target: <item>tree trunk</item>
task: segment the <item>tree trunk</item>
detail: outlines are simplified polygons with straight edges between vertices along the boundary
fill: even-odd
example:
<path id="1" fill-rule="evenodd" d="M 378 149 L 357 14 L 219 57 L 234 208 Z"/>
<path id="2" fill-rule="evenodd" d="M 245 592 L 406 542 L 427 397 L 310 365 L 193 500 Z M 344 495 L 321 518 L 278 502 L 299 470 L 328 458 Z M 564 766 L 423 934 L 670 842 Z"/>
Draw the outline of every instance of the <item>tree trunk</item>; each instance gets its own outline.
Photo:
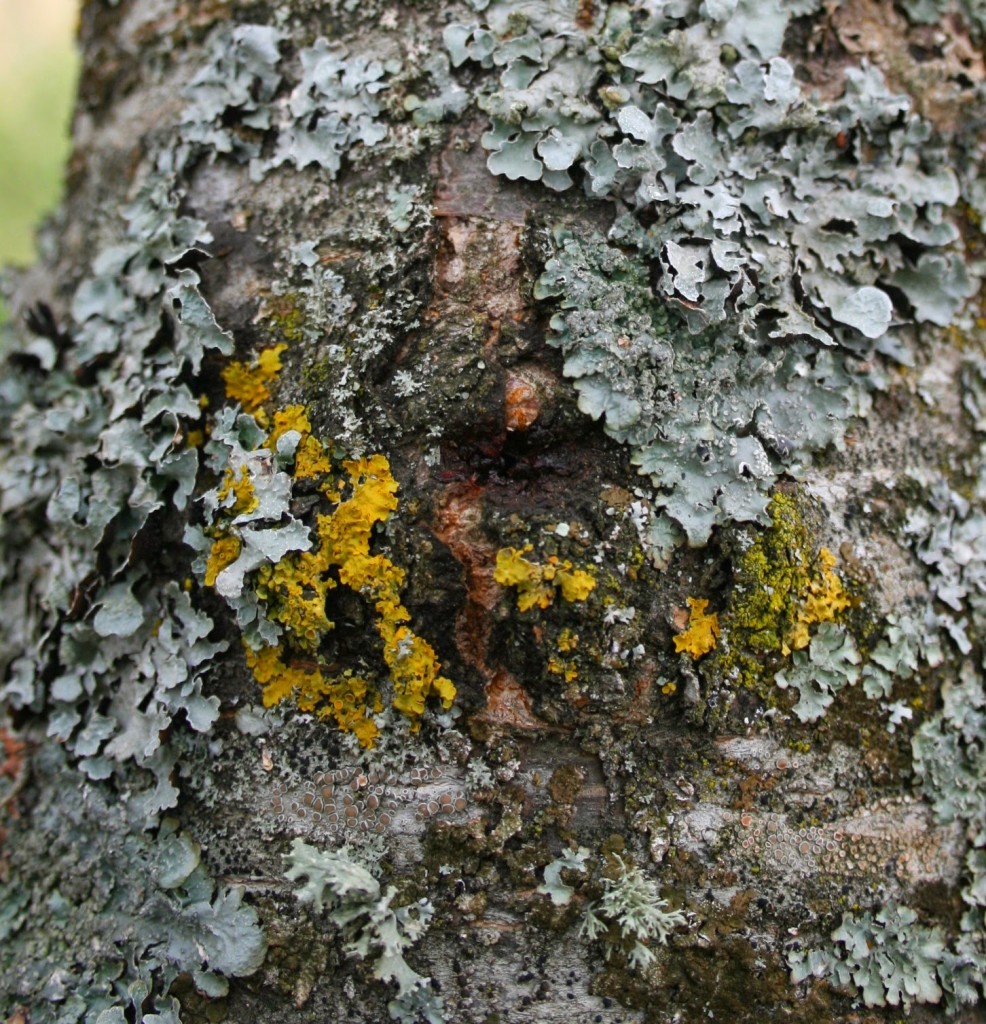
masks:
<path id="1" fill-rule="evenodd" d="M 84 61 L 65 204 L 41 234 L 41 264 L 7 278 L 2 398 L 3 810 L 0 856 L 0 1005 L 10 1021 L 181 1021 L 730 1022 L 937 1019 L 981 1020 L 986 894 L 986 712 L 982 632 L 986 617 L 986 380 L 980 300 L 984 21 L 976 5 L 684 0 L 636 7 L 550 0 L 407 5 L 89 0 L 80 15 Z"/>

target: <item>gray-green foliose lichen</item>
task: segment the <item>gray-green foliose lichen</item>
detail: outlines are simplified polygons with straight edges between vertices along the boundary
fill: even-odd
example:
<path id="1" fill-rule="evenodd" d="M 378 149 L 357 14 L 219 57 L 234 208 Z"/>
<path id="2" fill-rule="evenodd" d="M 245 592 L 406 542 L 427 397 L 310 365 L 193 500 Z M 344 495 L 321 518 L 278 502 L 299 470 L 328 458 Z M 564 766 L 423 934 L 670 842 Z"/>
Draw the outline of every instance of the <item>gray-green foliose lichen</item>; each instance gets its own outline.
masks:
<path id="1" fill-rule="evenodd" d="M 562 233 L 535 294 L 561 301 L 553 323 L 584 412 L 602 420 L 608 433 L 632 447 L 636 462 L 658 490 L 658 500 L 695 545 L 706 542 L 715 523 L 766 519 L 767 492 L 780 472 L 799 473 L 808 455 L 841 440 L 847 418 L 867 411 L 867 392 L 880 382 L 864 369 L 876 353 L 908 359 L 896 327 L 905 317 L 946 326 L 973 289 L 945 211 L 959 202 L 960 185 L 946 151 L 903 96 L 892 95 L 875 68 L 847 69 L 844 94 L 825 104 L 804 91 L 780 50 L 791 17 L 810 14 L 818 4 L 681 2 L 640 13 L 617 3 L 588 16 L 563 5 L 477 5 L 483 20 L 449 25 L 443 35 L 454 66 L 474 62 L 494 70 L 477 99 L 492 121 L 483 141 L 492 173 L 566 190 L 580 177 L 587 195 L 616 201 L 621 213 L 609 234 L 617 250 L 598 239 L 588 246 Z M 652 321 L 634 323 L 628 306 Z M 667 311 L 676 311 L 668 340 Z M 603 286 L 613 272 L 619 287 Z"/>
<path id="2" fill-rule="evenodd" d="M 35 1022 L 104 1020 L 121 1024 L 135 1011 L 137 1020 L 178 1022 L 179 1005 L 167 992 L 177 975 L 190 972 L 198 989 L 215 997 L 226 994 L 229 977 L 253 973 L 264 959 L 266 944 L 254 910 L 242 902 L 242 888 L 217 887 L 201 863 L 199 847 L 168 818 L 159 821 L 155 836 L 134 828 L 126 805 L 101 783 L 82 780 L 58 746 L 49 745 L 32 763 L 38 796 L 30 821 L 13 824 L 5 840 L 5 856 L 11 876 L 0 889 L 0 973 L 4 1009 L 27 1004 Z"/>
<path id="3" fill-rule="evenodd" d="M 172 544 L 193 512 L 204 471 L 224 472 L 231 455 L 204 464 L 196 438 L 206 425 L 199 393 L 203 360 L 233 353 L 234 338 L 216 322 L 193 266 L 208 258 L 212 237 L 204 222 L 178 212 L 193 168 L 206 159 L 234 159 L 261 177 L 287 161 L 302 169 L 314 162 L 332 178 L 352 145 L 372 146 L 386 136 L 376 96 L 399 65 L 383 64 L 321 41 L 299 51 L 301 76 L 290 98 L 279 95 L 285 30 L 266 25 L 240 25 L 213 33 L 202 68 L 192 75 L 177 124 L 155 134 L 118 222 L 108 225 L 62 323 L 42 304 L 26 316 L 30 334 L 12 323 L 4 324 L 2 399 L 0 578 L 8 624 L 0 644 L 3 707 L 8 714 L 39 715 L 72 764 L 55 766 L 68 781 L 50 784 L 67 806 L 47 809 L 52 847 L 35 862 L 51 865 L 56 846 L 83 865 L 50 876 L 90 871 L 97 889 L 65 898 L 32 881 L 30 857 L 4 883 L 4 1009 L 30 1005 L 34 1019 L 123 1021 L 130 1011 L 145 1020 L 177 1020 L 178 1005 L 166 992 L 178 973 L 190 974 L 199 992 L 222 995 L 226 976 L 250 974 L 261 964 L 265 946 L 254 912 L 241 904 L 241 890 L 215 888 L 200 863 L 196 844 L 161 819 L 178 801 L 177 750 L 167 733 L 183 726 L 208 736 L 219 716 L 219 698 L 202 692 L 209 664 L 228 644 L 212 639 L 215 625 L 186 579 L 192 553 Z M 292 253 L 312 298 L 308 331 L 340 322 L 350 307 L 340 276 L 316 269 L 311 244 Z M 390 224 L 397 234 L 408 232 L 420 219 L 414 191 L 392 188 Z M 367 310 L 360 338 L 369 361 L 388 326 Z M 211 452 L 232 448 L 237 411 L 218 420 Z M 273 155 L 264 156 L 264 139 L 273 139 Z M 96 930 L 107 940 L 92 947 Z"/>
<path id="4" fill-rule="evenodd" d="M 384 890 L 376 877 L 346 850 L 320 850 L 296 838 L 292 844 L 286 876 L 292 881 L 307 880 L 296 892 L 298 900 L 312 904 L 317 912 L 327 911 L 328 918 L 341 928 L 347 953 L 373 962 L 373 977 L 397 985 L 397 996 L 387 1005 L 392 1018 L 409 1024 L 422 1019 L 431 1024 L 444 1024 L 442 1000 L 431 991 L 428 978 L 421 977 L 406 961 L 403 954 L 423 936 L 434 913 L 434 908 L 424 898 L 411 905 L 393 907 L 397 889 L 390 885 Z"/>
<path id="5" fill-rule="evenodd" d="M 609 239 L 558 234 L 537 295 L 558 301 L 552 342 L 562 349 L 585 410 L 628 446 L 658 492 L 655 499 L 697 544 L 729 520 L 765 522 L 767 491 L 782 473 L 798 473 L 813 452 L 841 439 L 848 418 L 866 411 L 875 355 L 906 359 L 898 318 L 945 325 L 971 290 L 947 213 L 964 188 L 924 124 L 872 69 L 849 70 L 844 95 L 827 106 L 806 95 L 780 51 L 789 20 L 819 5 L 677 0 L 641 12 L 616 3 L 589 17 L 571 3 L 473 4 L 482 21 L 449 24 L 443 37 L 454 68 L 470 62 L 490 71 L 476 94 L 492 125 L 483 138 L 492 173 L 566 190 L 581 175 L 587 194 L 622 205 Z M 389 131 L 383 99 L 402 67 L 321 39 L 297 52 L 301 73 L 285 88 L 288 34 L 283 26 L 242 25 L 217 31 L 175 131 L 147 156 L 138 190 L 77 288 L 67 323 L 57 328 L 44 308 L 33 311 L 34 337 L 5 343 L 10 369 L 0 380 L 3 445 L 0 568 L 7 628 L 0 649 L 4 705 L 22 715 L 42 715 L 74 764 L 39 760 L 39 773 L 64 774 L 41 808 L 56 838 L 38 862 L 66 864 L 29 892 L 8 881 L 0 890 L 12 999 L 53 1007 L 51 1020 L 178 1019 L 167 988 L 178 972 L 191 972 L 202 992 L 220 994 L 224 976 L 250 973 L 263 957 L 263 937 L 236 890 L 219 890 L 205 877 L 194 842 L 160 818 L 178 799 L 166 730 L 182 723 L 208 734 L 218 715 L 218 700 L 202 692 L 209 661 L 223 650 L 193 595 L 164 579 L 191 556 L 163 565 L 141 553 L 150 531 L 186 518 L 203 466 L 189 435 L 203 416 L 194 387 L 205 356 L 231 354 L 234 340 L 214 319 L 194 268 L 212 241 L 204 223 L 178 212 L 189 173 L 199 160 L 231 157 L 260 178 L 286 164 L 336 177 L 350 152 L 382 144 Z M 935 569 L 936 621 L 967 662 L 941 711 L 920 726 L 914 741 L 917 776 L 940 821 L 962 821 L 971 831 L 961 933 L 946 940 L 903 908 L 845 919 L 830 949 L 809 968 L 861 987 L 865 1000 L 977 998 L 983 971 L 983 692 L 975 638 L 982 635 L 982 494 L 973 507 L 954 496 L 946 532 L 914 519 L 907 529 L 920 558 Z M 384 948 L 387 928 L 398 954 L 416 935 L 378 890 L 347 910 L 338 883 L 328 882 L 357 948 Z M 415 126 L 464 112 L 469 96 L 438 52 L 423 65 L 434 95 L 403 100 Z M 863 685 L 882 697 L 930 656 L 890 630 L 862 670 Z M 295 253 L 307 302 L 322 295 L 324 322 L 337 331 L 351 310 L 341 275 L 320 268 L 313 243 Z M 805 657 L 831 674 L 819 703 L 826 704 L 858 678 L 851 638 L 821 633 Z M 364 370 L 393 339 L 367 308 L 358 359 Z M 410 195 L 395 189 L 387 219 L 398 235 L 416 221 Z M 624 936 L 635 933 L 617 878 L 602 897 Z M 387 975 L 412 1002 L 423 989 L 392 961 Z M 80 875 L 91 891 L 65 895 L 55 880 Z M 905 3 L 915 20 L 928 20 L 941 4 Z M 219 441 L 234 437 L 235 412 L 219 419 Z M 16 867 L 32 879 L 29 843 Z M 352 372 L 340 350 L 337 387 Z M 415 381 L 395 377 L 394 387 L 412 393 Z M 114 803 L 112 785 L 129 795 Z"/>
<path id="6" fill-rule="evenodd" d="M 902 527 L 902 538 L 929 569 L 929 595 L 924 614 L 891 619 L 863 671 L 863 685 L 870 697 L 890 697 L 895 684 L 908 681 L 923 664 L 937 669 L 945 661 L 949 670 L 940 691 L 941 706 L 914 731 L 911 742 L 915 782 L 940 825 L 959 824 L 968 839 L 961 890 L 963 909 L 956 929 L 950 934 L 940 926 L 925 924 L 914 909 L 891 902 L 862 914 L 846 913 L 831 935 L 832 945 L 789 952 L 793 981 L 800 982 L 812 977 L 827 978 L 840 987 L 857 990 L 866 1006 L 944 1002 L 950 1011 L 980 1001 L 986 970 L 986 856 L 986 753 L 983 748 L 986 731 L 986 692 L 980 639 L 986 630 L 986 515 L 942 482 L 931 491 L 928 507 L 913 507 Z"/>

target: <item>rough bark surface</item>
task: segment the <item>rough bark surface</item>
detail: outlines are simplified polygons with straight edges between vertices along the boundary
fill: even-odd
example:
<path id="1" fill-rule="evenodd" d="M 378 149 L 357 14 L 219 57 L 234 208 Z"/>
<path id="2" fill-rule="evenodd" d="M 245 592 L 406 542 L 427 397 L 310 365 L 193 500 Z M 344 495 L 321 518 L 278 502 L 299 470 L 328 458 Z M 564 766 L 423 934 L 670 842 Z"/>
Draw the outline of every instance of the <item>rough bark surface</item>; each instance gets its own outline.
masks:
<path id="1" fill-rule="evenodd" d="M 986 617 L 986 382 L 979 286 L 984 62 L 978 9 L 931 3 L 803 3 L 758 23 L 749 4 L 444 4 L 89 1 L 80 14 L 84 61 L 65 205 L 43 232 L 43 261 L 6 281 L 2 682 L 0 1004 L 9 1021 L 446 1021 L 450 1024 L 826 1021 L 983 1020 L 986 793 L 982 630 Z M 802 165 L 802 184 L 753 196 L 761 171 L 747 171 L 738 226 L 668 219 L 694 200 L 660 194 L 675 164 L 710 195 L 755 147 Z M 849 182 L 820 226 L 793 195 L 823 164 Z M 688 264 L 700 242 L 753 238 L 755 217 L 800 224 L 789 243 L 758 234 L 745 268 L 733 248 Z M 588 333 L 612 330 L 611 361 L 650 338 L 631 371 L 583 370 Z M 679 472 L 668 469 L 677 412 L 713 395 Z M 630 108 L 656 125 L 665 99 L 689 131 L 646 139 Z M 839 105 L 856 70 L 876 67 L 857 104 L 885 104 L 880 116 Z M 726 369 L 714 381 L 681 369 L 696 350 Z M 506 105 L 549 76 L 543 111 Z M 789 281 L 771 292 L 771 258 L 792 251 Z M 745 421 L 730 403 L 747 386 L 765 395 Z M 733 86 L 734 67 L 761 76 L 756 102 Z M 904 185 L 879 204 L 877 170 Z M 755 378 L 740 351 L 777 359 Z M 646 396 L 625 383 L 664 375 Z M 513 72 L 512 100 L 494 91 Z"/>

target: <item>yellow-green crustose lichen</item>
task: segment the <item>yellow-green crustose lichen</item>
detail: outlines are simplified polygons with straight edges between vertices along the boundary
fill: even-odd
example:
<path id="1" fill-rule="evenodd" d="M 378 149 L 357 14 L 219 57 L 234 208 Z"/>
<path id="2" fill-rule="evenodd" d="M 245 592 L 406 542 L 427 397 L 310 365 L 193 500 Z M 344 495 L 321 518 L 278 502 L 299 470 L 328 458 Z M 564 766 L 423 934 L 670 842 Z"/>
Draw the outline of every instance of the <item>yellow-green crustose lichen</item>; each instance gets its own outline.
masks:
<path id="1" fill-rule="evenodd" d="M 733 583 L 728 600 L 719 617 L 720 639 L 711 665 L 714 671 L 738 684 L 765 693 L 765 670 L 809 645 L 814 627 L 826 622 L 837 622 L 853 603 L 836 569 L 836 557 L 826 548 L 817 546 L 798 496 L 779 491 L 773 495 L 769 508 L 772 525 L 757 532 L 749 546 L 740 553 L 733 566 Z"/>

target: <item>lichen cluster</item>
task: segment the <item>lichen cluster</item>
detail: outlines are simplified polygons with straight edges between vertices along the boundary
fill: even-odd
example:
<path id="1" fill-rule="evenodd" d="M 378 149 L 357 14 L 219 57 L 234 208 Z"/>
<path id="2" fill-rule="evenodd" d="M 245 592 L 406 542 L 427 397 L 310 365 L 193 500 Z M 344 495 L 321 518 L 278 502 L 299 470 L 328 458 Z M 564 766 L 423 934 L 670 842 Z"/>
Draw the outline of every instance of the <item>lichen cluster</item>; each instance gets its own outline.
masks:
<path id="1" fill-rule="evenodd" d="M 322 851 L 297 839 L 287 859 L 298 897 L 338 927 L 341 947 L 394 989 L 393 1018 L 440 1022 L 443 1002 L 404 958 L 437 912 L 496 945 L 503 930 L 482 919 L 488 897 L 510 884 L 510 913 L 533 905 L 550 926 L 599 945 L 616 995 L 648 1005 L 661 978 L 688 976 L 711 944 L 717 989 L 723 928 L 746 935 L 756 856 L 818 867 L 803 910 L 832 935 L 786 946 L 795 983 L 822 976 L 872 1006 L 975 1002 L 983 995 L 986 896 L 983 653 L 986 536 L 981 447 L 948 484 L 927 488 L 897 534 L 929 588 L 882 617 L 822 540 L 797 479 L 829 444 L 838 447 L 892 371 L 953 318 L 975 287 L 953 211 L 980 218 L 967 167 L 872 67 L 846 68 L 842 83 L 814 96 L 783 52 L 824 6 L 815 0 L 682 0 L 634 7 L 559 0 L 473 0 L 440 29 L 402 8 L 414 30 L 379 53 L 318 34 L 348 3 L 314 29 L 311 12 L 274 11 L 271 25 L 218 25 L 189 75 L 177 120 L 142 139 L 123 218 L 101 222 L 61 315 L 38 303 L 9 335 L 0 383 L 0 584 L 6 630 L 0 640 L 2 707 L 53 742 L 30 760 L 40 798 L 0 864 L 0 976 L 35 1021 L 178 1022 L 177 978 L 215 1000 L 264 961 L 266 942 L 240 888 L 215 884 L 189 831 L 167 817 L 193 773 L 224 755 L 220 707 L 241 732 L 225 759 L 259 740 L 261 773 L 274 772 L 277 723 L 307 734 L 296 768 L 281 765 L 267 792 L 267 836 L 300 830 L 390 856 L 407 838 L 395 824 L 415 818 L 424 852 L 399 894 L 350 847 Z M 547 394 L 533 419 L 506 417 L 501 468 L 495 487 L 444 467 L 443 414 L 481 388 L 498 395 L 507 361 L 544 357 L 520 323 L 531 297 L 584 412 L 627 449 L 644 486 L 601 517 L 591 566 L 558 546 L 536 553 L 507 462 L 564 435 L 567 414 Z M 755 747 L 757 722 L 820 722 L 855 687 L 871 700 L 866 714 L 909 750 L 920 806 L 909 818 L 924 879 L 939 851 L 961 866 L 956 912 L 939 923 L 896 899 L 906 887 L 890 828 L 894 808 L 861 812 L 847 837 L 798 778 L 781 797 L 767 771 L 751 770 L 740 786 L 674 730 L 674 715 L 709 724 L 737 693 L 755 724 L 734 744 Z M 394 169 L 474 105 L 489 119 L 480 143 L 492 175 L 585 193 L 551 233 L 535 207 L 522 240 L 534 287 L 506 311 L 456 241 L 497 204 L 476 212 L 462 123 L 439 161 L 448 195 L 435 196 Z M 218 323 L 205 297 L 212 232 L 189 211 L 218 159 L 244 190 L 309 184 L 333 230 L 272 221 L 295 241 L 273 252 L 273 282 L 250 277 L 258 310 L 231 334 Z M 467 597 L 453 637 L 489 704 L 469 735 L 419 729 L 428 706 L 450 709 L 456 692 L 430 643 L 413 630 L 396 479 L 423 481 L 413 514 L 428 518 L 427 486 L 476 513 L 443 549 L 430 541 L 425 558 L 458 560 Z M 585 771 L 565 763 L 544 786 L 512 727 L 560 743 L 570 729 L 626 828 L 591 865 L 576 804 Z M 856 857 L 884 905 L 831 916 L 844 855 Z M 469 287 L 470 331 L 441 333 L 447 256 Z M 986 395 L 981 368 L 969 357 L 960 371 L 963 412 L 982 433 Z M 209 673 L 234 636 L 231 679 L 259 692 L 265 709 L 230 706 L 232 684 Z M 697 548 L 714 536 L 730 572 L 719 588 L 699 554 L 672 556 L 682 533 Z M 743 984 L 770 958 L 786 978 L 775 916 L 749 965 Z M 273 234 L 240 209 L 221 227 L 274 250 Z M 460 369 L 438 385 L 434 337 L 461 342 Z M 346 175 L 372 152 L 388 169 L 358 193 Z M 589 199 L 615 214 L 608 233 L 575 226 Z M 896 6 L 921 25 L 942 15 L 940 0 L 905 0 Z M 313 772 L 306 759 L 348 749 L 357 763 Z M 338 212 L 353 195 L 370 196 L 376 220 Z M 519 621 L 535 638 L 494 651 L 488 633 L 509 637 Z M 841 762 L 831 792 L 869 784 Z M 699 892 L 710 893 L 704 931 L 690 928 Z M 549 677 L 529 708 L 525 672 Z M 646 554 L 669 582 L 655 599 Z M 743 808 L 695 794 L 699 781 Z M 372 31 L 386 35 L 398 22 L 390 11 Z M 414 468 L 388 461 L 413 448 Z"/>
<path id="2" fill-rule="evenodd" d="M 874 380 L 863 367 L 877 353 L 903 355 L 894 325 L 904 318 L 946 325 L 973 288 L 955 246 L 959 232 L 943 215 L 959 201 L 959 184 L 946 155 L 905 97 L 891 94 L 875 68 L 847 69 L 843 95 L 826 104 L 805 92 L 781 51 L 792 13 L 789 4 L 742 2 L 711 6 L 688 1 L 635 15 L 622 4 L 582 13 L 575 6 L 482 4 L 482 21 L 451 24 L 443 33 L 454 67 L 472 62 L 492 71 L 477 100 L 492 122 L 483 139 L 491 172 L 564 191 L 580 180 L 587 195 L 621 203 L 608 243 L 597 236 L 581 240 L 562 230 L 535 293 L 560 305 L 551 325 L 580 395 L 580 407 L 633 450 L 635 460 L 657 489 L 658 502 L 698 546 L 717 523 L 765 520 L 769 489 L 781 473 L 796 473 L 813 454 L 842 439 L 846 419 L 865 412 Z"/>
<path id="3" fill-rule="evenodd" d="M 253 418 L 232 410 L 214 427 L 207 451 L 221 484 L 203 496 L 209 519 L 204 527 L 189 527 L 185 538 L 204 554 L 196 564 L 203 581 L 229 601 L 244 629 L 245 660 L 263 691 L 263 704 L 269 708 L 291 697 L 301 710 L 334 719 L 341 730 L 353 733 L 364 747 L 372 746 L 379 730 L 372 717 L 384 708 L 373 674 L 351 668 L 333 671 L 327 641 L 335 625 L 326 612 L 331 592 L 341 586 L 366 599 L 375 611 L 374 623 L 392 690 L 392 707 L 418 725 L 428 698 L 436 695 L 447 710 L 455 697 L 455 685 L 443 676 L 433 647 L 409 628 L 410 615 L 400 599 L 406 573 L 383 554 L 371 551 L 374 532 L 396 512 L 398 486 L 383 455 L 342 461 L 337 473 L 330 452 L 314 434 L 304 406 L 289 406 L 271 415 L 255 406 Z M 224 374 L 228 398 L 253 397 L 273 378 L 269 368 L 284 346 L 262 351 L 254 368 Z M 315 487 L 329 511 L 316 513 L 314 535 L 291 511 L 292 490 L 300 481 Z M 271 428 L 265 437 L 259 422 L 270 419 Z"/>
<path id="4" fill-rule="evenodd" d="M 891 904 L 861 915 L 847 913 L 831 935 L 832 946 L 791 952 L 792 976 L 799 981 L 812 976 L 829 978 L 839 985 L 858 988 L 867 1006 L 945 1002 L 950 1009 L 980 1001 L 986 970 L 986 951 L 983 941 L 986 906 L 986 859 L 982 855 L 986 814 L 986 760 L 982 748 L 986 719 L 982 653 L 976 644 L 986 625 L 982 580 L 986 579 L 984 514 L 941 482 L 932 489 L 928 507 L 913 507 L 900 532 L 919 560 L 930 567 L 929 594 L 922 612 L 891 617 L 863 669 L 864 688 L 870 698 L 890 698 L 895 686 L 910 682 L 922 669 L 950 665 L 940 692 L 941 707 L 921 724 L 911 739 L 913 766 L 920 791 L 941 826 L 959 826 L 968 836 L 961 890 L 963 913 L 952 935 L 923 923 L 914 908 Z M 900 705 L 885 705 L 892 722 L 909 719 L 913 710 L 894 716 Z"/>
<path id="5" fill-rule="evenodd" d="M 679 654 L 685 653 L 696 659 L 708 653 L 715 647 L 719 634 L 718 614 L 705 612 L 710 602 L 706 599 L 687 598 L 689 610 L 687 628 L 674 637 L 675 652 Z"/>
<path id="6" fill-rule="evenodd" d="M 711 668 L 734 684 L 762 690 L 765 668 L 809 647 L 817 626 L 837 624 L 853 604 L 837 568 L 837 558 L 826 547 L 817 545 L 803 502 L 797 493 L 776 491 L 768 507 L 771 525 L 744 540 L 733 561 L 729 593 L 716 624 L 716 634 L 722 633 L 719 645 L 703 644 L 708 651 L 717 646 Z M 678 637 L 675 645 L 682 650 Z"/>
<path id="7" fill-rule="evenodd" d="M 424 935 L 434 913 L 432 905 L 423 898 L 415 904 L 397 907 L 392 906 L 398 890 L 392 885 L 384 889 L 377 878 L 346 851 L 319 850 L 296 838 L 286 858 L 290 862 L 285 876 L 293 881 L 306 880 L 297 891 L 298 900 L 312 904 L 317 911 L 323 911 L 342 931 L 345 951 L 358 959 L 372 959 L 374 977 L 397 985 L 397 994 L 388 1007 L 391 1017 L 403 1021 L 424 1020 L 431 1024 L 444 1024 L 441 999 L 431 991 L 429 980 L 415 972 L 402 955 Z"/>
<path id="8" fill-rule="evenodd" d="M 189 552 L 174 542 L 201 492 L 205 435 L 212 460 L 224 430 L 235 430 L 235 416 L 217 425 L 203 414 L 202 363 L 234 352 L 234 337 L 219 326 L 203 294 L 197 265 L 206 258 L 213 238 L 203 221 L 180 211 L 191 171 L 204 156 L 257 160 L 281 77 L 277 67 L 284 34 L 269 26 L 245 25 L 219 31 L 204 66 L 192 76 L 177 123 L 148 140 L 120 217 L 103 218 L 91 239 L 92 259 L 74 282 L 64 318 L 40 302 L 26 316 L 27 327 L 5 324 L 0 431 L 4 446 L 0 581 L 7 624 L 0 647 L 4 711 L 38 717 L 71 760 L 49 784 L 63 803 L 34 809 L 52 845 L 37 859 L 54 865 L 58 845 L 77 844 L 75 855 L 34 894 L 17 891 L 18 875 L 31 882 L 36 865 L 18 857 L 0 887 L 5 948 L 18 958 L 4 961 L 4 997 L 31 1005 L 32 1020 L 139 1019 L 177 1020 L 178 1005 L 166 992 L 177 974 L 190 971 L 200 991 L 221 996 L 227 976 L 253 973 L 263 959 L 264 943 L 254 911 L 241 903 L 242 891 L 210 882 L 192 840 L 161 827 L 161 815 L 178 802 L 177 754 L 168 734 L 183 725 L 207 736 L 219 718 L 219 698 L 206 692 L 209 663 L 225 649 L 187 576 Z M 429 647 L 404 627 L 395 568 L 388 586 L 375 591 L 387 660 L 403 703 L 413 715 L 432 686 L 450 695 Z M 220 472 L 213 499 L 230 517 L 263 518 L 278 498 L 283 471 L 256 487 L 250 465 Z M 275 343 L 249 362 L 229 361 L 222 374 L 230 396 L 262 420 L 284 346 Z M 324 475 L 330 465 L 294 412 L 289 423 L 275 417 L 270 437 L 298 437 L 289 459 L 298 480 Z M 241 560 L 250 538 L 229 534 L 217 544 L 207 575 L 212 584 Z M 342 61 L 336 71 L 361 79 L 340 85 L 344 105 L 375 92 L 376 68 Z M 333 128 L 337 152 L 358 140 L 370 145 L 372 111 Z M 93 888 L 62 896 L 56 880 L 92 872 Z M 332 74 L 299 86 L 327 105 Z M 174 846 L 187 870 L 150 870 Z M 299 523 L 277 540 L 298 551 Z M 323 61 L 311 57 L 311 74 L 324 73 Z"/>
<path id="9" fill-rule="evenodd" d="M 494 578 L 497 583 L 517 589 L 517 609 L 525 613 L 533 608 L 546 609 L 553 603 L 558 593 L 565 602 L 584 602 L 595 587 L 595 581 L 590 573 L 583 569 L 574 567 L 571 561 L 549 556 L 545 563 L 536 562 L 524 557 L 533 550 L 533 545 L 528 544 L 521 550 L 509 547 L 498 550 Z"/>

